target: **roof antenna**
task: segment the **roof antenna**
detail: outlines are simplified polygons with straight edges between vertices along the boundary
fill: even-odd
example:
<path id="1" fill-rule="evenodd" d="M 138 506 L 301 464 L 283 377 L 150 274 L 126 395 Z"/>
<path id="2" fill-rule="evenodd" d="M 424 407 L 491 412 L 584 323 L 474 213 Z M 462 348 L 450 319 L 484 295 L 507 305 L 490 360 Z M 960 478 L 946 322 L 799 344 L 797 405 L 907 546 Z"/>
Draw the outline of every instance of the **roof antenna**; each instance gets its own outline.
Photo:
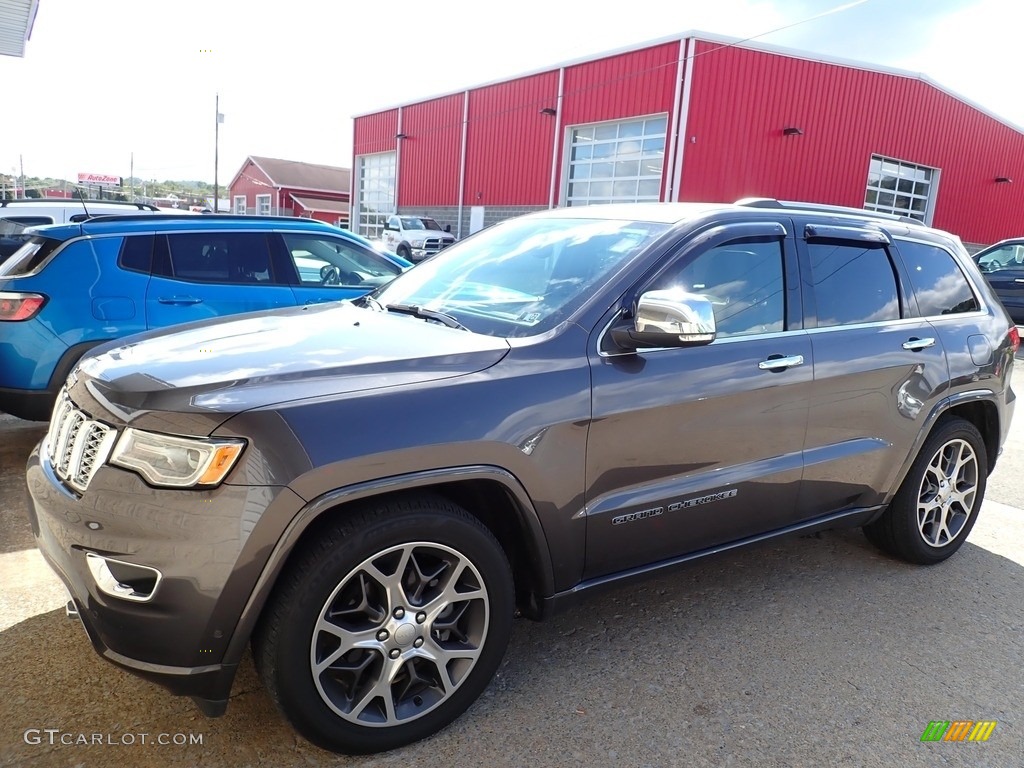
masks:
<path id="1" fill-rule="evenodd" d="M 78 193 L 79 199 L 83 206 L 84 211 L 87 218 L 91 218 L 91 214 L 89 213 L 87 208 L 85 204 L 85 199 L 84 194 L 80 185 L 75 185 L 76 192 Z"/>

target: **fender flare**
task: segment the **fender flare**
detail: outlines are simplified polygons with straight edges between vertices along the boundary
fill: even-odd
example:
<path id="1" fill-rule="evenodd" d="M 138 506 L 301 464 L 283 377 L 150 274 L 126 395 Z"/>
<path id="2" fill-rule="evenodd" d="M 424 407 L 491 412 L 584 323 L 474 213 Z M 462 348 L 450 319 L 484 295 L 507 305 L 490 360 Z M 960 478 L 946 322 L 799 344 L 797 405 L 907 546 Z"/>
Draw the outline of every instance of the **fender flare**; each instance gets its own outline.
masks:
<path id="1" fill-rule="evenodd" d="M 554 574 L 546 538 L 538 515 L 525 489 L 515 476 L 500 467 L 488 465 L 471 465 L 416 472 L 359 483 L 326 492 L 307 502 L 295 515 L 279 537 L 239 617 L 223 658 L 223 665 L 238 665 L 261 613 L 284 566 L 304 533 L 312 523 L 339 504 L 352 502 L 386 493 L 433 486 L 443 482 L 477 479 L 493 480 L 501 484 L 514 500 L 520 523 L 527 533 L 527 546 L 536 555 L 541 597 L 550 596 L 554 591 Z"/>
<path id="2" fill-rule="evenodd" d="M 892 488 L 885 498 L 879 513 L 890 503 L 909 472 L 912 465 L 939 418 L 954 407 L 968 403 L 982 401 L 995 403 L 998 394 L 990 389 L 978 389 L 958 393 L 948 396 L 936 403 L 926 418 L 910 451 L 900 468 Z"/>

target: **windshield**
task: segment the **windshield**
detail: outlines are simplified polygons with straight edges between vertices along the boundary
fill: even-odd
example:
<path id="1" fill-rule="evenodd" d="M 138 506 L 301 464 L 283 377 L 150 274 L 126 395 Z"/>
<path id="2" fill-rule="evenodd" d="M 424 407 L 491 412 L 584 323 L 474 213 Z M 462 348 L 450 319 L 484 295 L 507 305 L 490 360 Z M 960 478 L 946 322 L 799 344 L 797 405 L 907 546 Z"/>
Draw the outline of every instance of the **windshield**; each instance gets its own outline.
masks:
<path id="1" fill-rule="evenodd" d="M 442 231 L 442 228 L 432 218 L 418 217 L 405 217 L 401 217 L 402 228 L 406 230 L 429 230 Z"/>
<path id="2" fill-rule="evenodd" d="M 666 225 L 634 221 L 521 217 L 498 224 L 420 264 L 370 295 L 382 306 L 399 305 L 444 313 L 473 332 L 504 337 L 532 336 L 551 329 L 584 303 L 592 292 L 666 230 Z"/>

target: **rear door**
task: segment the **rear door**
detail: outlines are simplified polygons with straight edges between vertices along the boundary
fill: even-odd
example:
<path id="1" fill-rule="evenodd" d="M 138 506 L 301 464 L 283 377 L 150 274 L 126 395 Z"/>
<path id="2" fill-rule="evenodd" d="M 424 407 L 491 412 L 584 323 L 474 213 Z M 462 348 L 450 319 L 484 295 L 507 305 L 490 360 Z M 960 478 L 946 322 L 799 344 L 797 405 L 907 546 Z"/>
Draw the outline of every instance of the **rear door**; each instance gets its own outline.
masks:
<path id="1" fill-rule="evenodd" d="M 837 511 L 875 506 L 883 501 L 922 427 L 923 421 L 948 388 L 948 372 L 942 340 L 926 320 L 918 317 L 911 286 L 901 262 L 893 256 L 890 236 L 880 228 L 799 222 L 801 235 L 797 240 L 801 261 L 803 298 L 814 357 L 814 389 L 810 403 L 800 507 L 805 518 Z"/>
<path id="2" fill-rule="evenodd" d="M 592 354 L 593 418 L 588 436 L 586 509 L 587 519 L 586 578 L 649 564 L 798 522 L 796 507 L 813 367 L 810 339 L 801 326 L 794 244 L 783 221 L 727 225 L 715 228 L 681 248 L 664 271 L 632 292 L 676 288 L 708 296 L 713 301 L 719 337 L 708 346 L 623 352 L 609 346 L 607 333 Z"/>
<path id="3" fill-rule="evenodd" d="M 269 233 L 260 232 L 210 231 L 157 235 L 155 246 L 153 274 L 146 295 L 146 324 L 151 329 L 220 316 L 295 305 L 295 298 L 287 281 L 280 279 L 270 257 Z"/>

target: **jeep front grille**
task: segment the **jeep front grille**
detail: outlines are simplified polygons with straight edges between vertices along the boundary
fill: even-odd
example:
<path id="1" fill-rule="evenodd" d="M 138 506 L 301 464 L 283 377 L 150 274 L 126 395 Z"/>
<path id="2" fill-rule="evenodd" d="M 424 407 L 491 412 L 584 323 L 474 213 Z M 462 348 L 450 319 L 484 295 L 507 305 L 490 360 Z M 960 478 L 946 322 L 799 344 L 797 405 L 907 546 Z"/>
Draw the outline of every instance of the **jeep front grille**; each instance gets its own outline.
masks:
<path id="1" fill-rule="evenodd" d="M 116 430 L 106 425 L 90 419 L 72 403 L 63 389 L 58 397 L 47 434 L 44 448 L 46 456 L 58 477 L 79 492 L 86 490 L 94 474 L 107 459 L 116 436 Z"/>

